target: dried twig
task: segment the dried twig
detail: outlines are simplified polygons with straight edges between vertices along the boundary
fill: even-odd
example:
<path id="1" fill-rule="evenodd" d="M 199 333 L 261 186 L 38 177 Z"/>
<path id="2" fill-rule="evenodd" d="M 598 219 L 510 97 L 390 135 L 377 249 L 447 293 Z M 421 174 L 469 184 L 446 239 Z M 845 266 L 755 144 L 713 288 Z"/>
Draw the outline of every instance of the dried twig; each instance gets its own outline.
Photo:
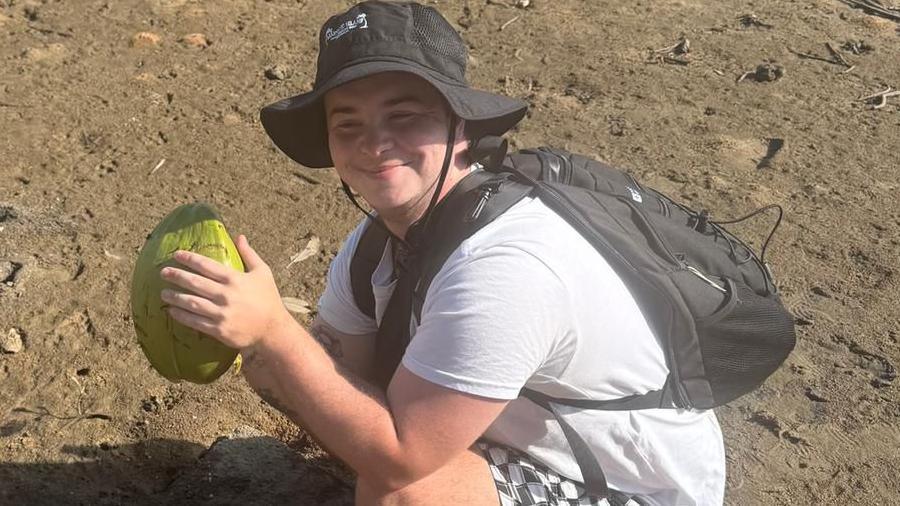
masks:
<path id="1" fill-rule="evenodd" d="M 663 48 L 650 50 L 650 62 L 659 63 L 666 63 L 682 65 L 688 65 L 689 62 L 690 42 L 683 33 L 675 44 Z"/>
<path id="2" fill-rule="evenodd" d="M 853 67 L 835 48 L 834 49 L 830 43 L 826 42 L 825 45 L 828 50 L 835 59 L 843 65 L 847 67 Z"/>
<path id="3" fill-rule="evenodd" d="M 876 98 L 882 95 L 889 93 L 893 91 L 893 89 L 889 86 L 883 91 L 866 96 L 858 98 L 859 101 L 866 101 L 871 99 Z"/>
<path id="4" fill-rule="evenodd" d="M 877 102 L 873 104 L 872 109 L 879 109 L 884 107 L 887 103 L 887 98 L 895 96 L 900 96 L 900 91 L 896 91 L 891 88 L 892 87 L 888 87 L 883 91 L 857 99 L 860 101 L 867 102 L 877 98 Z"/>
<path id="5" fill-rule="evenodd" d="M 150 172 L 149 175 L 152 175 L 158 170 L 165 164 L 166 160 L 165 158 L 162 158 Z"/>
<path id="6" fill-rule="evenodd" d="M 681 55 L 690 52 L 690 41 L 683 34 L 676 43 L 670 46 L 665 47 L 660 49 L 653 50 L 654 53 L 671 54 Z"/>
<path id="7" fill-rule="evenodd" d="M 747 27 L 754 26 L 771 29 L 775 26 L 762 21 L 759 17 L 751 13 L 740 16 L 737 18 L 740 22 L 742 26 Z"/>
<path id="8" fill-rule="evenodd" d="M 900 12 L 896 12 L 894 9 L 887 8 L 872 0 L 840 0 L 844 3 L 853 7 L 861 9 L 868 13 L 884 17 L 896 21 L 900 21 Z"/>
<path id="9" fill-rule="evenodd" d="M 506 28 L 511 24 L 516 21 L 522 16 L 518 15 L 502 24 L 499 28 L 499 31 L 503 31 Z"/>
<path id="10" fill-rule="evenodd" d="M 793 49 L 792 48 L 788 48 L 789 51 L 802 58 L 811 59 L 821 61 L 832 64 L 840 64 L 832 59 L 830 59 L 816 55 L 808 53 L 801 52 Z"/>
<path id="11" fill-rule="evenodd" d="M 27 24 L 28 28 L 39 32 L 45 34 L 50 34 L 59 36 L 67 38 L 71 38 L 73 35 L 70 33 L 61 32 L 54 30 L 46 28 L 39 27 L 32 24 Z"/>

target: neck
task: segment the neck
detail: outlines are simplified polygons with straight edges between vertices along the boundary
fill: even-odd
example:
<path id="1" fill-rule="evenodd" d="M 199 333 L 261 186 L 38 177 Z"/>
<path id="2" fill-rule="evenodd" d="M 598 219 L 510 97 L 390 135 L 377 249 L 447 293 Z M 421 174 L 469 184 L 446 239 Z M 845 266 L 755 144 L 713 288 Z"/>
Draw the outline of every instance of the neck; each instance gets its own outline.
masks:
<path id="1" fill-rule="evenodd" d="M 379 216 L 387 228 L 397 237 L 405 240 L 410 227 L 424 217 L 435 190 L 436 179 L 431 189 L 410 206 L 399 209 L 379 211 Z M 469 170 L 451 165 L 437 200 L 437 204 L 441 202 L 453 189 Z"/>

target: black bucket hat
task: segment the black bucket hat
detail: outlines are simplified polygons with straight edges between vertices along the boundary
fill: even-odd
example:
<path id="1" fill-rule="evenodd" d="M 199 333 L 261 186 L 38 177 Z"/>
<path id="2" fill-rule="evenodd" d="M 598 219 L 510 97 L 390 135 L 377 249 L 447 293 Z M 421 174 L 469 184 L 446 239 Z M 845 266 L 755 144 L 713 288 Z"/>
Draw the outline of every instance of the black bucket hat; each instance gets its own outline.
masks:
<path id="1" fill-rule="evenodd" d="M 381 72 L 394 71 L 408 72 L 426 80 L 442 94 L 455 114 L 467 122 L 466 132 L 473 141 L 485 135 L 501 135 L 514 126 L 525 114 L 528 105 L 519 100 L 470 88 L 465 79 L 467 56 L 466 46 L 457 32 L 434 8 L 414 3 L 398 3 L 379 1 L 367 1 L 354 6 L 344 13 L 331 17 L 323 26 L 320 33 L 316 80 L 312 91 L 276 102 L 261 109 L 261 120 L 266 132 L 280 149 L 292 159 L 307 167 L 320 168 L 333 166 L 328 146 L 323 100 L 326 92 L 348 82 Z"/>

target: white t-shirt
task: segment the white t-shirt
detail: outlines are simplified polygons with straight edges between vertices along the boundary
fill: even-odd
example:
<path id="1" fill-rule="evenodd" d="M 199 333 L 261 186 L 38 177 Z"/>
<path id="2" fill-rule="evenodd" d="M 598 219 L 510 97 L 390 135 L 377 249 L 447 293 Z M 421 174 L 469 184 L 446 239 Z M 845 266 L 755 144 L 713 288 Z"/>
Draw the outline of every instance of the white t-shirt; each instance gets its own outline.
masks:
<path id="1" fill-rule="evenodd" d="M 525 452 L 562 475 L 582 482 L 581 474 L 560 427 L 551 413 L 517 394 L 524 387 L 563 398 L 614 399 L 661 388 L 669 372 L 661 348 L 624 284 L 601 255 L 560 217 L 538 199 L 526 198 L 459 245 L 435 277 L 426 295 L 419 324 L 402 361 L 407 369 L 426 380 L 455 390 L 490 398 L 512 400 L 483 436 Z M 643 497 L 647 503 L 665 505 L 722 504 L 725 476 L 724 444 L 714 412 L 664 409 L 629 411 L 592 411 L 566 408 L 565 418 L 593 448 L 611 488 Z M 366 221 L 353 231 L 331 265 L 326 289 L 319 302 L 319 316 L 340 332 L 353 335 L 376 333 L 378 324 L 355 307 L 349 272 L 350 261 Z M 373 277 L 378 322 L 393 291 L 391 253 L 388 247 Z"/>

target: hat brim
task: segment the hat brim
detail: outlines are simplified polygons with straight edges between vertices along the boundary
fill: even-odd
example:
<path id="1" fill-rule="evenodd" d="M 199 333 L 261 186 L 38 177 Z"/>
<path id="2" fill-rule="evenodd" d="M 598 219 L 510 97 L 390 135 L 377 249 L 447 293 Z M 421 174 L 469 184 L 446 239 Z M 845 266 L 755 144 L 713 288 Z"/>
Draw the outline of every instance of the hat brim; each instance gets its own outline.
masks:
<path id="1" fill-rule="evenodd" d="M 328 80 L 312 91 L 282 100 L 264 107 L 261 111 L 260 118 L 266 132 L 278 148 L 295 161 L 310 168 L 324 168 L 333 166 L 330 154 L 322 99 L 327 92 L 349 82 L 378 73 L 395 71 L 411 73 L 427 81 L 442 94 L 455 114 L 466 122 L 468 135 L 475 138 L 487 135 L 502 135 L 522 119 L 527 111 L 527 104 L 521 100 L 474 89 L 451 82 L 435 72 L 407 60 L 381 58 L 376 61 L 364 61 L 347 67 L 337 72 Z"/>

